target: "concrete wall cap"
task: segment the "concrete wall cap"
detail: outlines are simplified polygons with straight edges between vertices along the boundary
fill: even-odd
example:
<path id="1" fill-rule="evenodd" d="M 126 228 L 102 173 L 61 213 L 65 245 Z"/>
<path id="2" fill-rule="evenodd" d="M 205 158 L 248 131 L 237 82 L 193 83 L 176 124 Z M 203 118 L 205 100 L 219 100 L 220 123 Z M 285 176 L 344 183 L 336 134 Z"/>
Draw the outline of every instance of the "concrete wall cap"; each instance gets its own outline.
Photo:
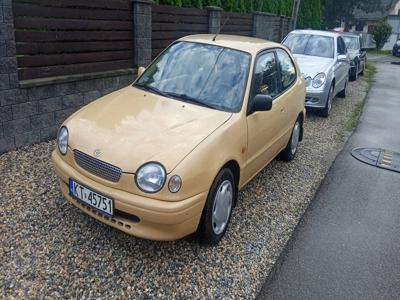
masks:
<path id="1" fill-rule="evenodd" d="M 152 0 L 131 0 L 131 2 L 135 3 L 139 3 L 151 5 L 155 4 L 156 3 Z"/>
<path id="2" fill-rule="evenodd" d="M 224 10 L 220 7 L 214 6 L 206 6 L 205 8 L 206 10 L 215 11 L 222 11 Z"/>
<path id="3" fill-rule="evenodd" d="M 277 16 L 271 13 L 263 12 L 259 11 L 255 11 L 251 13 L 253 13 L 255 15 L 271 16 Z"/>

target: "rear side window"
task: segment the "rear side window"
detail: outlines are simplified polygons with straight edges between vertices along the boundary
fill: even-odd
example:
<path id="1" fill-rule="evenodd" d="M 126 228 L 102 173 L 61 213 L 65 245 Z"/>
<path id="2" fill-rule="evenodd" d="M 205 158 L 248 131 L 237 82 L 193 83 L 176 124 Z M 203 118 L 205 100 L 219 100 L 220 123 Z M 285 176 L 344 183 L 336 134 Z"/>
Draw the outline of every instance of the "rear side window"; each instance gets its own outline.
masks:
<path id="1" fill-rule="evenodd" d="M 277 56 L 278 60 L 278 64 L 280 69 L 281 75 L 281 83 L 284 91 L 286 89 L 294 83 L 296 79 L 296 70 L 292 60 L 291 59 L 287 52 L 281 49 L 276 49 Z"/>
<path id="2" fill-rule="evenodd" d="M 259 94 L 263 94 L 268 95 L 274 98 L 278 95 L 280 90 L 279 85 L 279 77 L 278 68 L 274 52 L 267 52 L 259 56 L 256 62 L 255 68 L 255 72 L 253 78 L 251 98 L 252 99 Z"/>

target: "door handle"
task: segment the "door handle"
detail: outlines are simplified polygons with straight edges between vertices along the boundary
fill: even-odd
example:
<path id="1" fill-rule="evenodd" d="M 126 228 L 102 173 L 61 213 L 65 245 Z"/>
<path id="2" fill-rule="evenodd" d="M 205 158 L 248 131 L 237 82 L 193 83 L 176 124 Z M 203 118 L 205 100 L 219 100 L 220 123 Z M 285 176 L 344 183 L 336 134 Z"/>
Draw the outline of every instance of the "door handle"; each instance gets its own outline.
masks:
<path id="1" fill-rule="evenodd" d="M 280 110 L 281 113 L 284 113 L 285 112 L 285 108 L 283 106 Z"/>

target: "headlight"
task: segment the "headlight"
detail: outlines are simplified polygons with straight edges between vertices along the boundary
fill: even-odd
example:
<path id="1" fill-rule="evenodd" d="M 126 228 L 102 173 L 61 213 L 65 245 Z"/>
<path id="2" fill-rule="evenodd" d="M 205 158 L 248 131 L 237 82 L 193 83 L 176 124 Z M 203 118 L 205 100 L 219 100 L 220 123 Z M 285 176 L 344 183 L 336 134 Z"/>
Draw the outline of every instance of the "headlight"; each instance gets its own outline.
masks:
<path id="1" fill-rule="evenodd" d="M 305 79 L 305 83 L 306 87 L 309 87 L 311 85 L 312 79 L 311 77 L 306 77 Z"/>
<path id="2" fill-rule="evenodd" d="M 319 88 L 325 83 L 326 77 L 325 73 L 320 73 L 316 75 L 313 80 L 312 85 L 315 88 Z"/>
<path id="3" fill-rule="evenodd" d="M 61 154 L 65 155 L 67 153 L 68 143 L 68 132 L 67 128 L 63 126 L 63 127 L 60 128 L 58 132 L 57 141 L 58 148 Z"/>
<path id="4" fill-rule="evenodd" d="M 155 162 L 146 163 L 146 164 L 139 168 L 135 175 L 135 181 L 137 186 L 143 191 L 149 193 L 155 193 L 159 191 L 163 186 L 165 182 L 166 172 L 163 166 Z"/>

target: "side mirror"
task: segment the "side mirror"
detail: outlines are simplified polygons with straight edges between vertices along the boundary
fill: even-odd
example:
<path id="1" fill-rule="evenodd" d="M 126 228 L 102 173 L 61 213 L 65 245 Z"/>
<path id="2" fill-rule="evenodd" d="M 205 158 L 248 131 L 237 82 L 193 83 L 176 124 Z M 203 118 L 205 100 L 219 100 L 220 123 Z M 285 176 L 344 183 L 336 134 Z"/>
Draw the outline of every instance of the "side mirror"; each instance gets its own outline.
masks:
<path id="1" fill-rule="evenodd" d="M 271 96 L 262 94 L 259 94 L 255 96 L 252 102 L 251 112 L 262 111 L 267 111 L 271 110 L 273 102 L 273 100 Z"/>
<path id="2" fill-rule="evenodd" d="M 348 60 L 347 55 L 341 55 L 343 54 L 339 55 L 338 56 L 338 61 L 341 62 L 347 62 Z"/>
<path id="3" fill-rule="evenodd" d="M 137 77 L 139 77 L 144 73 L 145 69 L 144 67 L 139 67 L 137 71 Z"/>

